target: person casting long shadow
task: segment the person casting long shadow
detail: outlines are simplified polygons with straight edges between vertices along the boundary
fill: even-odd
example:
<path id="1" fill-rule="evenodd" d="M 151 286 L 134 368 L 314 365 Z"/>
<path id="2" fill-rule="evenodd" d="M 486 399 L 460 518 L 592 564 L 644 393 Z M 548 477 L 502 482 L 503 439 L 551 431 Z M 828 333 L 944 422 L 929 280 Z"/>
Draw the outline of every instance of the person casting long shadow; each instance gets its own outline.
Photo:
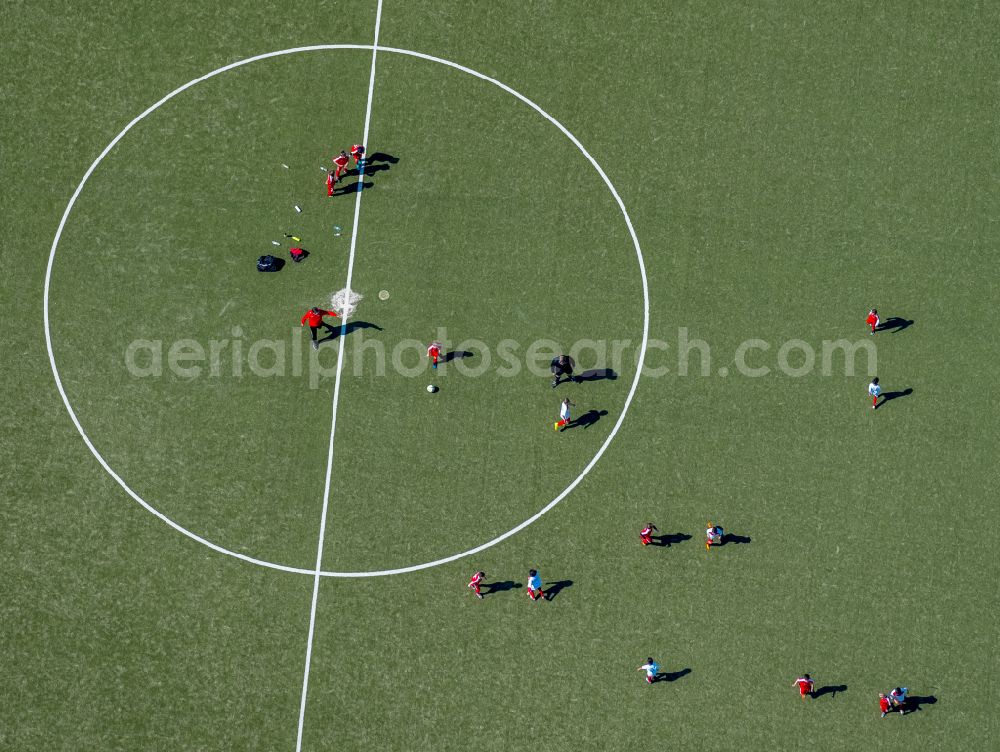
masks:
<path id="1" fill-rule="evenodd" d="M 326 316 L 337 317 L 337 313 L 331 310 L 327 310 L 316 307 L 312 307 L 302 316 L 301 321 L 302 326 L 308 325 L 310 330 L 312 344 L 313 350 L 318 349 L 319 343 L 317 337 L 318 331 L 321 326 L 332 335 L 330 336 L 336 336 L 338 329 L 325 322 L 322 317 Z"/>

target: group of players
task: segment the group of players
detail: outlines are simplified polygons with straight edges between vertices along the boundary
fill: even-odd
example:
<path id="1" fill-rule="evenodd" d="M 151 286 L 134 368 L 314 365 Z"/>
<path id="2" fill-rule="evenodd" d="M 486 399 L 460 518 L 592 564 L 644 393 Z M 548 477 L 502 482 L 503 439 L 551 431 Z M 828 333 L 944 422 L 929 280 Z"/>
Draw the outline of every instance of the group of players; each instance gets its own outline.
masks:
<path id="1" fill-rule="evenodd" d="M 365 147 L 360 144 L 353 144 L 349 153 L 343 150 L 332 159 L 334 170 L 328 173 L 326 180 L 327 196 L 333 196 L 338 182 L 353 158 L 356 170 L 363 174 Z M 903 715 L 908 689 L 898 686 L 888 693 L 878 693 L 881 718 L 894 710 Z M 301 320 L 302 325 L 309 325 L 314 349 L 318 347 L 317 332 L 321 325 L 331 332 L 335 330 L 323 321 L 323 316 L 337 316 L 336 312 L 315 307 L 305 313 Z M 553 375 L 552 388 L 558 386 L 562 379 L 573 380 L 574 361 L 567 355 L 560 355 L 553 359 L 551 366 Z M 527 594 L 533 602 L 546 599 L 542 579 L 536 569 L 529 569 L 527 581 Z M 727 539 L 723 528 L 708 521 L 705 532 L 705 549 L 723 545 Z M 566 397 L 560 404 L 559 420 L 553 424 L 554 430 L 567 427 L 572 421 L 570 408 L 576 406 Z M 484 571 L 475 571 L 467 586 L 479 600 L 484 598 L 482 587 L 490 587 L 484 581 L 487 575 Z M 814 682 L 809 674 L 804 674 L 793 683 L 799 690 L 801 699 L 814 696 Z M 660 676 L 659 665 L 651 656 L 637 671 L 645 671 L 647 684 L 654 684 Z M 639 532 L 640 542 L 643 546 L 653 545 L 658 528 L 649 521 Z M 432 368 L 436 369 L 443 350 L 440 342 L 434 341 L 427 347 L 427 355 L 431 362 Z M 876 309 L 871 308 L 865 321 L 874 336 L 880 324 L 880 319 Z M 873 399 L 872 408 L 876 410 L 881 390 L 877 376 L 869 385 L 869 394 Z"/>
<path id="2" fill-rule="evenodd" d="M 343 150 L 332 159 L 334 167 L 333 171 L 328 171 L 326 179 L 327 195 L 333 197 L 336 185 L 347 169 L 352 158 L 359 174 L 363 175 L 364 165 L 365 147 L 360 144 L 353 144 L 350 149 L 350 153 Z M 318 332 L 321 327 L 332 335 L 336 333 L 337 329 L 324 321 L 324 317 L 338 317 L 337 312 L 317 307 L 312 307 L 304 313 L 300 320 L 300 325 L 309 327 L 311 336 L 311 343 L 314 350 L 319 348 Z M 295 260 L 297 250 L 301 255 L 302 249 L 292 248 L 290 252 Z M 293 240 L 298 241 L 298 237 L 290 236 Z"/>
<path id="3" fill-rule="evenodd" d="M 891 712 L 904 714 L 908 691 L 906 687 L 897 687 L 886 693 L 878 693 L 880 711 L 882 719 Z M 553 375 L 552 388 L 558 386 L 562 379 L 573 380 L 574 362 L 568 355 L 560 355 L 553 359 L 551 366 Z M 705 531 L 705 551 L 725 544 L 727 536 L 723 528 L 708 521 Z M 536 569 L 529 569 L 527 589 L 528 595 L 533 602 L 546 598 L 542 586 L 542 580 Z M 647 684 L 652 684 L 658 681 L 662 676 L 658 662 L 651 656 L 636 670 L 644 671 Z M 793 683 L 799 690 L 800 696 L 803 700 L 817 696 L 813 680 L 808 673 L 796 679 Z M 553 424 L 556 431 L 572 423 L 570 408 L 575 405 L 567 398 L 561 401 L 559 420 Z M 470 579 L 468 587 L 478 599 L 483 599 L 482 587 L 490 587 L 484 581 L 487 575 L 484 571 L 477 571 Z M 654 533 L 660 532 L 653 522 L 648 522 L 639 532 L 640 545 L 647 546 L 656 543 Z M 869 310 L 866 322 L 874 336 L 881 322 L 875 308 Z M 873 399 L 872 408 L 876 408 L 881 391 L 877 376 L 869 386 L 869 393 Z M 427 349 L 436 369 L 441 347 L 440 343 L 434 342 Z"/>
<path id="4" fill-rule="evenodd" d="M 530 599 L 535 602 L 546 599 L 547 596 L 542 587 L 542 579 L 536 569 L 529 569 L 527 583 L 527 592 Z M 482 592 L 483 587 L 491 587 L 483 581 L 487 576 L 484 571 L 478 571 L 471 577 L 468 587 L 474 593 L 475 597 L 481 600 L 485 596 Z"/>
<path id="5" fill-rule="evenodd" d="M 875 376 L 868 386 L 868 393 L 872 400 L 872 410 L 878 409 L 880 396 L 883 396 L 880 383 L 879 378 Z M 873 308 L 869 310 L 865 322 L 870 328 L 870 333 L 873 337 L 876 332 L 883 326 L 877 310 Z M 911 322 L 898 323 L 900 319 L 890 318 L 884 328 L 892 328 L 894 324 L 898 327 L 903 328 Z M 897 396 L 901 393 L 885 394 L 881 405 L 893 398 L 893 396 Z M 904 395 L 910 392 L 903 392 Z"/>
<path id="6" fill-rule="evenodd" d="M 896 687 L 887 693 L 879 692 L 878 696 L 881 719 L 891 712 L 897 712 L 901 715 L 905 714 L 907 698 L 909 691 L 906 687 Z M 816 696 L 815 684 L 809 673 L 807 673 L 793 681 L 793 686 L 797 687 L 802 700 Z"/>
<path id="7" fill-rule="evenodd" d="M 351 145 L 350 154 L 343 150 L 332 159 L 334 166 L 334 171 L 328 173 L 326 180 L 327 196 L 333 196 L 337 182 L 339 182 L 342 174 L 347 170 L 350 160 L 353 159 L 359 174 L 363 174 L 363 168 L 365 149 L 364 145 L 358 144 Z"/>
<path id="8" fill-rule="evenodd" d="M 706 551 L 709 550 L 714 546 L 722 546 L 726 539 L 726 534 L 722 527 L 715 525 L 709 520 L 706 527 L 706 534 L 705 545 Z M 652 522 L 648 522 L 639 533 L 641 545 L 645 546 L 655 544 L 653 533 L 660 531 Z"/>

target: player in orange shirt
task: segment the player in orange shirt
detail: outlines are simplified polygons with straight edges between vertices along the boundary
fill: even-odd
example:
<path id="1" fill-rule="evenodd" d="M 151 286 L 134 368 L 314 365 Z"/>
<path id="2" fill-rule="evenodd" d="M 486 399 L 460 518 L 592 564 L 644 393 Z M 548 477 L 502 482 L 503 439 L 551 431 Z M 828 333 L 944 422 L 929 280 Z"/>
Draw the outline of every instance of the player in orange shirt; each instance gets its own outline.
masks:
<path id="1" fill-rule="evenodd" d="M 798 686 L 800 696 L 803 701 L 808 697 L 811 697 L 814 687 L 814 683 L 809 674 L 807 673 L 796 679 L 792 686 Z"/>
<path id="2" fill-rule="evenodd" d="M 880 319 L 878 315 L 877 310 L 873 308 L 870 310 L 868 315 L 866 319 L 866 323 L 871 327 L 871 335 L 875 334 L 876 329 L 880 322 Z"/>

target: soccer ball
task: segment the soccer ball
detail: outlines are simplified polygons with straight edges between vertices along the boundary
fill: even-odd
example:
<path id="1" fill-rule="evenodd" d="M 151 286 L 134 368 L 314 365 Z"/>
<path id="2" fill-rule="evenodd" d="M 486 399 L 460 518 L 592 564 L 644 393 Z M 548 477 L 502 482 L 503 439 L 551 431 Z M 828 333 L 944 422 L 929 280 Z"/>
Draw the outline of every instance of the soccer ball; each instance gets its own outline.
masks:
<path id="1" fill-rule="evenodd" d="M 436 386 L 432 385 L 428 385 L 426 389 L 428 393 L 435 393 L 438 389 Z"/>

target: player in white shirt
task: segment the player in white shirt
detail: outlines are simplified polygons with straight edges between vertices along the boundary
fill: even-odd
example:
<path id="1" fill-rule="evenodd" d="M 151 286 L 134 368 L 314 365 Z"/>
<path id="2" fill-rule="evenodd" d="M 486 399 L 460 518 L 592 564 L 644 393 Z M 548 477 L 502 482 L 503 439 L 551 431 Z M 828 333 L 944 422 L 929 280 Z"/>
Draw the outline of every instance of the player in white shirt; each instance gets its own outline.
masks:
<path id="1" fill-rule="evenodd" d="M 659 671 L 659 665 L 652 657 L 648 657 L 646 663 L 636 669 L 639 671 L 646 671 L 646 682 L 649 684 L 655 683 L 657 675 Z"/>
<path id="2" fill-rule="evenodd" d="M 869 395 L 872 397 L 872 410 L 876 409 L 878 400 L 881 392 L 881 388 L 879 384 L 879 380 L 876 376 L 869 385 L 868 390 Z"/>
<path id="3" fill-rule="evenodd" d="M 909 689 L 902 687 L 895 687 L 889 694 L 889 699 L 892 705 L 901 715 L 904 714 L 904 707 Z"/>
<path id="4" fill-rule="evenodd" d="M 554 430 L 558 431 L 559 429 L 568 425 L 571 421 L 570 407 L 576 407 L 568 398 L 564 399 L 560 405 L 560 420 L 554 423 Z"/>
<path id="5" fill-rule="evenodd" d="M 716 526 L 710 521 L 708 521 L 706 529 L 706 550 L 709 550 L 712 545 L 721 545 L 724 532 L 720 526 Z"/>

